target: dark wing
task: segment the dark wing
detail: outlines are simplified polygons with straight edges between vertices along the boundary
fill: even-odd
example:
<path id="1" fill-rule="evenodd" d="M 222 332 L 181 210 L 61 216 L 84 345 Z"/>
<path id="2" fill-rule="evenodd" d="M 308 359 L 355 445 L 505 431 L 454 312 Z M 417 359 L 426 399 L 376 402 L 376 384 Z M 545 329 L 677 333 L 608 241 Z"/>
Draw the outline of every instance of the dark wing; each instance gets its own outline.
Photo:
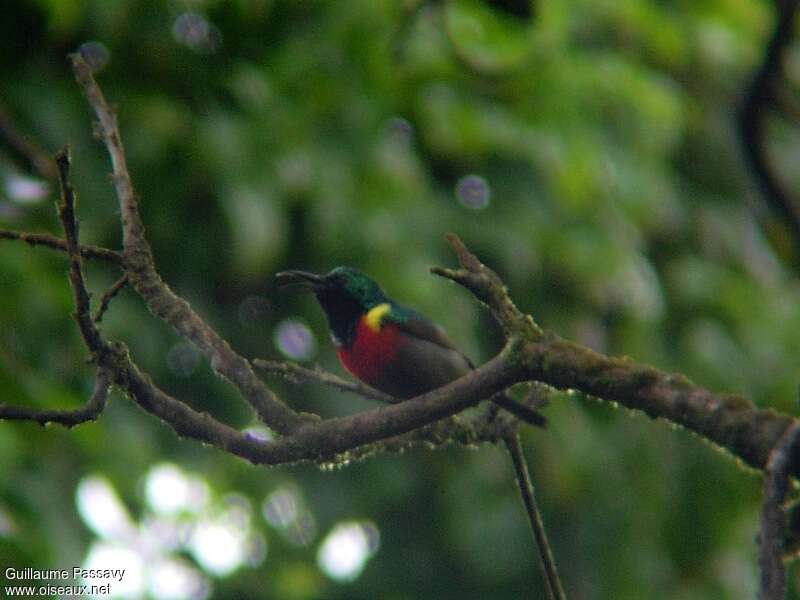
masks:
<path id="1" fill-rule="evenodd" d="M 384 317 L 384 322 L 396 325 L 404 339 L 397 353 L 379 381 L 374 382 L 376 387 L 398 398 L 410 398 L 440 387 L 466 374 L 474 367 L 467 357 L 455 348 L 442 329 L 438 327 L 421 315 L 409 309 L 393 305 L 391 313 Z"/>
<path id="2" fill-rule="evenodd" d="M 396 323 L 401 330 L 415 337 L 432 343 L 445 349 L 451 350 L 461 355 L 471 369 L 474 369 L 474 365 L 452 342 L 448 337 L 443 328 L 435 324 L 419 313 L 410 309 L 400 308 L 402 316 Z"/>
<path id="3" fill-rule="evenodd" d="M 400 329 L 416 341 L 406 346 L 407 356 L 399 356 L 398 372 L 406 383 L 395 390 L 398 397 L 412 397 L 443 385 L 465 374 L 469 370 L 475 368 L 472 362 L 455 347 L 442 328 L 415 311 L 395 305 L 396 319 L 389 317 Z M 542 428 L 546 423 L 546 419 L 536 411 L 514 400 L 502 392 L 492 398 L 495 403 L 524 421 Z M 394 381 L 396 386 L 401 382 Z"/>

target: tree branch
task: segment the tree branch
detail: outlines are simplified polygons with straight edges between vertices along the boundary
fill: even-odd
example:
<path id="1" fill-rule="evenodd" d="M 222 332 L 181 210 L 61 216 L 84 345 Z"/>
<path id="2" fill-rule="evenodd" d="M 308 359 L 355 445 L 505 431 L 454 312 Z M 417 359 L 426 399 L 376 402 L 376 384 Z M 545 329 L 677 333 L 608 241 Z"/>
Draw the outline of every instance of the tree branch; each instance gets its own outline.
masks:
<path id="1" fill-rule="evenodd" d="M 534 490 L 520 442 L 518 434 L 512 434 L 505 439 L 505 443 L 511 457 L 519 490 L 525 507 L 538 549 L 540 563 L 544 574 L 547 587 L 549 600 L 566 600 L 566 596 L 558 574 L 553 554 L 548 541 L 542 518 L 535 499 Z"/>
<path id="2" fill-rule="evenodd" d="M 93 319 L 95 323 L 99 323 L 101 321 L 104 314 L 108 308 L 112 299 L 116 297 L 119 293 L 128 283 L 127 275 L 124 275 L 110 286 L 106 291 L 101 298 L 100 305 Z"/>
<path id="3" fill-rule="evenodd" d="M 764 469 L 770 453 L 788 427 L 797 421 L 792 417 L 769 410 L 759 410 L 743 397 L 712 392 L 696 385 L 683 375 L 666 373 L 648 365 L 638 364 L 627 358 L 609 357 L 541 329 L 530 316 L 522 314 L 508 297 L 505 289 L 494 273 L 462 249 L 463 245 L 453 234 L 447 236 L 463 267 L 458 270 L 432 268 L 433 272 L 463 284 L 487 305 L 511 335 L 508 350 L 509 360 L 523 371 L 522 379 L 542 382 L 559 389 L 575 389 L 603 400 L 612 401 L 631 409 L 642 411 L 654 418 L 662 418 L 684 427 L 721 446 L 757 469 Z M 800 477 L 800 461 L 793 461 L 792 473 Z"/>
<path id="4" fill-rule="evenodd" d="M 404 434 L 456 413 L 518 382 L 540 381 L 561 389 L 575 389 L 679 424 L 722 446 L 754 467 L 764 469 L 769 454 L 793 419 L 769 410 L 757 410 L 743 398 L 717 394 L 696 386 L 680 375 L 671 375 L 626 359 L 607 357 L 543 331 L 530 316 L 519 313 L 497 277 L 468 252 L 456 237 L 451 235 L 449 239 L 462 264 L 461 269 L 433 269 L 436 273 L 463 283 L 488 306 L 510 334 L 507 345 L 499 356 L 459 380 L 416 399 L 342 418 L 307 424 L 291 435 L 265 446 L 243 438 L 239 433 L 165 395 L 137 370 L 124 351 L 112 353 L 99 363 L 115 372 L 114 381 L 129 393 L 144 408 L 168 422 L 179 433 L 216 445 L 257 463 L 268 464 L 327 459 L 362 446 Z M 792 474 L 800 474 L 797 461 L 793 461 Z"/>
<path id="5" fill-rule="evenodd" d="M 470 428 L 447 430 L 438 422 L 520 382 L 533 381 L 580 391 L 683 426 L 726 449 L 749 464 L 767 472 L 761 537 L 762 593 L 770 600 L 782 592 L 783 502 L 789 475 L 800 476 L 800 420 L 768 410 L 758 410 L 744 398 L 707 391 L 680 375 L 669 374 L 631 360 L 606 356 L 547 332 L 516 307 L 499 277 L 476 258 L 453 233 L 447 236 L 460 264 L 460 269 L 431 268 L 432 272 L 461 284 L 489 308 L 506 333 L 507 343 L 498 356 L 456 381 L 421 396 L 350 416 L 322 421 L 286 407 L 256 376 L 249 361 L 238 354 L 179 297 L 167 286 L 156 271 L 126 164 L 115 115 L 109 108 L 86 63 L 77 55 L 71 56 L 76 78 L 100 121 L 98 129 L 111 157 L 123 228 L 123 254 L 79 245 L 75 208 L 76 197 L 69 181 L 69 152 L 65 149 L 56 156 L 61 192 L 58 208 L 66 240 L 39 234 L 0 232 L 0 239 L 16 239 L 68 252 L 69 279 L 74 295 L 76 323 L 98 369 L 95 391 L 85 406 L 73 411 L 44 411 L 0 405 L 0 418 L 55 422 L 70 426 L 95 417 L 104 408 L 110 383 L 125 391 L 140 407 L 163 420 L 179 434 L 207 443 L 257 464 L 277 465 L 301 461 L 327 462 L 340 456 L 344 461 L 364 453 L 403 447 L 426 436 L 446 441 L 460 435 L 480 439 Z M 107 258 L 124 266 L 126 276 L 105 293 L 103 305 L 127 282 L 144 300 L 151 312 L 172 326 L 182 336 L 196 345 L 210 360 L 213 369 L 234 384 L 267 424 L 283 436 L 266 443 L 220 422 L 163 392 L 137 367 L 123 343 L 103 341 L 90 313 L 90 300 L 82 273 L 82 256 Z M 516 468 L 519 486 L 539 547 L 553 598 L 564 598 L 535 504 L 533 489 L 512 421 L 498 422 Z M 373 398 L 377 393 L 317 371 L 256 361 L 258 366 L 286 376 L 318 381 Z"/>
<path id="6" fill-rule="evenodd" d="M 417 430 L 475 404 L 508 385 L 506 381 L 512 371 L 501 354 L 467 376 L 418 398 L 348 416 L 309 424 L 289 435 L 267 442 L 256 439 L 217 421 L 207 414 L 198 412 L 159 389 L 133 363 L 125 346 L 117 341 L 108 344 L 108 352 L 99 354 L 99 363 L 113 373 L 115 383 L 146 411 L 162 419 L 180 435 L 204 442 L 241 457 L 255 464 L 276 465 L 304 461 L 329 462 L 344 452 L 347 460 L 359 455 L 349 453 L 371 443 L 386 441 L 387 446 L 378 450 L 397 448 L 399 443 L 409 443 L 412 439 L 398 440 L 398 436 Z M 501 422 L 494 431 L 507 435 L 506 423 Z M 483 440 L 471 439 L 464 443 L 473 443 Z"/>
<path id="7" fill-rule="evenodd" d="M 781 600 L 785 597 L 786 585 L 783 558 L 785 542 L 786 516 L 782 507 L 788 488 L 791 459 L 800 441 L 800 424 L 795 423 L 789 428 L 771 453 L 765 469 L 764 491 L 759 538 L 759 563 L 761 570 L 761 578 L 758 599 L 763 600 Z"/>
<path id="8" fill-rule="evenodd" d="M 259 359 L 255 359 L 252 364 L 270 373 L 279 375 L 294 383 L 315 382 L 324 384 L 334 388 L 384 403 L 392 404 L 402 401 L 360 382 L 346 380 L 323 370 L 318 366 L 313 369 L 309 369 L 292 362 L 270 361 Z M 519 402 L 503 394 L 496 394 L 490 400 L 525 423 L 542 426 L 546 423 L 545 418 L 535 411 L 533 398 L 527 398 L 523 401 Z"/>
<path id="9" fill-rule="evenodd" d="M 757 469 L 764 469 L 770 453 L 790 425 L 797 422 L 794 418 L 769 410 L 759 410 L 743 397 L 714 393 L 696 385 L 682 375 L 665 373 L 651 366 L 634 363 L 631 359 L 606 356 L 547 332 L 541 338 L 525 342 L 518 357 L 525 366 L 526 377 L 544 382 L 560 389 L 576 389 L 603 400 L 614 401 L 627 408 L 641 411 L 653 418 L 662 418 L 687 428 L 730 452 Z M 793 468 L 793 474 L 800 475 L 799 462 Z"/>
<path id="10" fill-rule="evenodd" d="M 62 215 L 66 216 L 67 245 L 70 252 L 70 281 L 76 289 L 76 319 L 99 365 L 112 371 L 114 382 L 132 396 L 142 407 L 168 422 L 178 433 L 202 440 L 261 464 L 278 464 L 303 460 L 319 461 L 372 443 L 394 438 L 456 413 L 521 381 L 539 381 L 561 389 L 575 389 L 683 426 L 720 445 L 756 468 L 765 469 L 770 453 L 795 419 L 769 410 L 758 410 L 741 397 L 717 394 L 696 386 L 683 376 L 668 374 L 625 358 L 609 358 L 543 330 L 530 317 L 518 311 L 497 275 L 480 263 L 453 234 L 448 237 L 462 267 L 458 269 L 433 268 L 434 272 L 464 285 L 491 310 L 507 332 L 507 345 L 497 357 L 457 381 L 420 397 L 347 417 L 318 422 L 309 420 L 285 406 L 257 379 L 248 361 L 237 354 L 161 281 L 153 265 L 127 171 L 115 119 L 83 60 L 73 56 L 74 71 L 101 122 L 100 128 L 114 165 L 114 180 L 120 200 L 125 243 L 124 262 L 130 283 L 145 300 L 153 313 L 163 318 L 210 357 L 213 368 L 235 383 L 267 424 L 286 436 L 268 444 L 257 442 L 164 394 L 140 373 L 121 344 L 104 344 L 84 308 L 76 229 L 72 227 L 69 207 Z M 790 470 L 798 476 L 800 461 L 792 459 Z"/>
<path id="11" fill-rule="evenodd" d="M 92 359 L 96 362 L 101 355 L 105 353 L 106 347 L 89 314 L 90 302 L 83 278 L 81 267 L 81 248 L 78 241 L 78 228 L 74 210 L 76 197 L 69 180 L 70 159 L 69 148 L 65 147 L 55 157 L 61 194 L 57 203 L 58 211 L 66 237 L 64 244 L 69 257 L 69 281 L 74 294 L 75 311 L 74 316 L 81 332 L 84 341 L 92 354 Z M 94 419 L 104 409 L 112 375 L 108 369 L 102 366 L 98 369 L 94 391 L 90 399 L 83 407 L 73 410 L 44 410 L 6 405 L 0 405 L 0 418 L 12 420 L 31 420 L 43 424 L 53 422 L 69 427 Z"/>
<path id="12" fill-rule="evenodd" d="M 62 239 L 49 234 L 19 232 L 0 229 L 0 240 L 15 240 L 22 241 L 32 246 L 42 246 L 63 252 L 67 252 L 66 242 Z M 119 265 L 123 265 L 123 258 L 121 253 L 105 248 L 94 246 L 80 245 L 80 252 L 83 257 L 89 259 L 100 259 L 107 260 Z"/>
<path id="13" fill-rule="evenodd" d="M 522 314 L 515 305 L 508 294 L 506 288 L 497 274 L 483 263 L 473 254 L 469 251 L 457 235 L 449 232 L 446 237 L 462 268 L 456 269 L 443 268 L 434 266 L 429 269 L 432 273 L 451 280 L 465 287 L 486 306 L 504 330 L 506 338 L 514 337 L 525 331 L 532 335 L 541 335 L 541 330 L 529 315 Z"/>
<path id="14" fill-rule="evenodd" d="M 462 392 L 445 402 L 426 396 L 413 403 L 405 403 L 341 419 L 334 419 L 311 426 L 306 416 L 294 412 L 277 399 L 255 375 L 248 361 L 240 356 L 193 311 L 185 301 L 173 293 L 156 272 L 126 165 L 125 156 L 115 116 L 109 107 L 89 68 L 79 55 L 71 55 L 72 63 L 76 78 L 100 121 L 98 129 L 112 159 L 114 181 L 119 199 L 123 225 L 123 254 L 129 283 L 142 296 L 152 313 L 166 321 L 210 358 L 213 369 L 233 382 L 256 409 L 264 422 L 281 433 L 298 432 L 285 445 L 277 441 L 269 456 L 258 453 L 247 458 L 270 463 L 312 459 L 322 455 L 329 456 L 367 444 L 403 434 L 455 413 L 507 387 L 502 381 L 512 370 L 494 367 L 472 377 L 464 389 L 487 389 L 486 393 L 475 396 Z M 147 380 L 143 377 L 133 377 L 137 390 L 129 390 L 141 405 L 173 424 L 179 433 L 192 436 L 191 421 L 197 426 L 197 438 L 207 442 L 212 434 L 226 446 L 241 448 L 241 444 L 224 431 L 210 426 L 208 419 L 171 405 L 166 408 L 140 399 L 157 396 L 154 386 L 145 394 Z M 177 415 L 181 416 L 181 423 L 170 419 Z"/>
<path id="15" fill-rule="evenodd" d="M 172 326 L 177 332 L 195 345 L 209 360 L 213 370 L 236 386 L 242 395 L 256 411 L 264 423 L 282 434 L 290 433 L 312 420 L 313 416 L 299 414 L 283 403 L 256 376 L 249 362 L 233 350 L 227 342 L 200 318 L 185 300 L 176 295 L 162 279 L 156 270 L 151 250 L 145 234 L 129 172 L 115 114 L 108 105 L 100 88 L 95 81 L 90 68 L 78 53 L 70 56 L 75 77 L 99 120 L 97 129 L 107 148 L 113 166 L 113 179 L 120 205 L 123 234 L 123 257 L 129 284 L 143 299 L 151 312 Z"/>
<path id="16" fill-rule="evenodd" d="M 325 448 L 326 452 L 339 453 L 361 445 L 405 433 L 460 411 L 508 387 L 515 374 L 503 351 L 501 354 L 467 375 L 443 387 L 411 400 L 363 412 L 349 417 L 330 419 L 303 429 L 294 436 L 299 444 L 312 448 Z"/>
<path id="17" fill-rule="evenodd" d="M 278 375 L 294 383 L 315 382 L 324 384 L 346 392 L 387 404 L 393 404 L 401 401 L 363 383 L 346 380 L 322 369 L 318 365 L 313 369 L 309 369 L 295 363 L 282 361 L 274 361 L 259 359 L 255 359 L 252 364 L 268 373 Z"/>
<path id="18" fill-rule="evenodd" d="M 76 196 L 69 180 L 69 173 L 71 162 L 69 147 L 65 147 L 56 154 L 55 159 L 58 170 L 58 175 L 61 193 L 57 204 L 58 212 L 65 234 L 67 251 L 69 259 L 69 278 L 74 297 L 75 309 L 74 316 L 87 346 L 93 354 L 104 349 L 104 344 L 90 314 L 90 298 L 83 278 L 81 261 L 80 246 L 78 240 L 78 227 L 75 212 Z"/>
<path id="19" fill-rule="evenodd" d="M 362 446 L 360 454 L 370 454 L 380 450 L 396 451 L 414 444 L 422 442 L 436 446 L 441 446 L 454 441 L 468 446 L 484 442 L 495 443 L 506 438 L 510 434 L 516 432 L 519 423 L 516 416 L 509 412 L 498 412 L 493 404 L 484 413 L 468 418 L 457 415 L 452 415 L 429 424 L 411 432 L 375 442 L 370 447 Z M 320 383 L 336 389 L 387 404 L 395 404 L 402 401 L 360 382 L 346 380 L 322 369 L 318 366 L 313 369 L 309 369 L 288 361 L 270 361 L 256 358 L 253 362 L 255 366 L 269 373 L 278 375 L 296 384 L 309 383 Z M 534 403 L 526 399 L 526 404 Z"/>
<path id="20" fill-rule="evenodd" d="M 95 420 L 100 413 L 104 410 L 107 400 L 111 379 L 109 371 L 104 368 L 99 368 L 97 372 L 94 390 L 90 398 L 82 407 L 72 410 L 59 410 L 41 409 L 0 404 L 0 420 L 24 420 L 33 421 L 43 425 L 50 423 L 56 423 L 70 428 L 86 422 Z"/>
<path id="21" fill-rule="evenodd" d="M 67 240 L 55 246 L 68 252 L 70 263 L 70 280 L 76 303 L 75 317 L 93 360 L 110 372 L 114 382 L 145 409 L 168 422 L 177 433 L 210 443 L 257 463 L 278 464 L 303 460 L 322 460 L 379 441 L 385 441 L 388 448 L 404 442 L 402 435 L 431 425 L 436 421 L 477 403 L 480 399 L 507 387 L 506 379 L 515 371 L 506 367 L 502 356 L 472 374 L 469 378 L 415 400 L 340 419 L 332 419 L 323 423 L 313 422 L 286 408 L 303 427 L 293 427 L 294 434 L 265 445 L 189 407 L 159 390 L 133 363 L 124 344 L 104 342 L 89 314 L 89 300 L 81 270 L 74 192 L 68 180 L 69 156 L 65 150 L 57 158 L 62 190 L 59 211 Z M 189 307 L 171 292 L 155 273 L 149 248 L 144 237 L 126 168 L 115 120 L 85 64 L 79 57 L 72 57 L 77 77 L 101 119 L 100 129 L 112 156 L 115 172 L 115 184 L 121 200 L 124 235 L 128 239 L 122 256 L 129 282 L 139 266 L 144 273 L 137 291 L 147 299 L 152 311 L 159 314 L 152 304 L 152 297 L 172 297 L 178 310 Z M 190 327 L 183 326 L 185 314 L 177 317 L 173 314 L 164 315 L 165 320 L 177 328 L 181 334 L 194 341 L 200 336 L 205 349 L 211 348 L 212 360 L 243 359 L 237 355 L 193 313 L 189 314 Z M 505 435 L 509 426 L 500 418 L 484 431 Z M 259 388 L 266 390 L 262 382 L 251 383 L 244 376 L 245 392 L 260 394 Z M 285 421 L 266 419 L 269 425 L 287 426 Z M 142 289 L 142 280 L 152 284 L 159 289 Z M 218 351 L 221 343 L 229 354 Z M 138 264 L 143 254 L 147 265 Z"/>

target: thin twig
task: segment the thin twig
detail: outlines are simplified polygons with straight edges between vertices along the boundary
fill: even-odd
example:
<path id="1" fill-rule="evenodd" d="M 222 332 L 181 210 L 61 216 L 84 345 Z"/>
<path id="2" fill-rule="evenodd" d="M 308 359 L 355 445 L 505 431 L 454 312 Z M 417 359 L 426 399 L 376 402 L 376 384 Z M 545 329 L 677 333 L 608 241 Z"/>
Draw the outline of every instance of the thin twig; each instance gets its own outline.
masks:
<path id="1" fill-rule="evenodd" d="M 318 366 L 313 369 L 306 368 L 295 363 L 284 361 L 275 361 L 260 359 L 254 359 L 253 363 L 256 367 L 272 374 L 278 375 L 288 380 L 298 383 L 311 381 L 321 383 L 357 395 L 384 403 L 391 404 L 399 402 L 399 400 L 365 384 L 346 380 L 332 373 L 325 371 Z"/>
<path id="2" fill-rule="evenodd" d="M 541 330 L 529 315 L 523 315 L 515 305 L 508 294 L 506 289 L 498 275 L 491 269 L 482 263 L 474 254 L 470 252 L 458 236 L 452 233 L 447 233 L 446 238 L 457 257 L 460 265 L 459 269 L 436 267 L 429 268 L 432 273 L 453 281 L 464 287 L 485 304 L 492 314 L 503 328 L 506 338 L 510 338 L 523 334 L 527 337 L 541 335 Z"/>
<path id="3" fill-rule="evenodd" d="M 82 272 L 81 256 L 79 249 L 77 220 L 75 214 L 76 195 L 69 181 L 70 161 L 70 152 L 69 147 L 65 147 L 56 154 L 55 158 L 58 169 L 59 182 L 61 191 L 58 207 L 58 213 L 65 233 L 67 252 L 69 256 L 69 279 L 73 292 L 75 307 L 74 315 L 87 346 L 92 353 L 98 352 L 103 346 L 99 332 L 91 318 L 90 311 L 90 297 L 86 287 Z"/>
<path id="4" fill-rule="evenodd" d="M 41 409 L 0 404 L 0 420 L 25 420 L 37 422 L 42 425 L 49 423 L 55 423 L 70 428 L 86 422 L 95 420 L 104 409 L 106 405 L 111 378 L 108 370 L 100 367 L 97 372 L 94 390 L 88 401 L 82 406 L 73 410 L 61 410 Z"/>
<path id="5" fill-rule="evenodd" d="M 75 214 L 76 195 L 69 181 L 70 161 L 69 147 L 64 147 L 55 157 L 60 187 L 60 197 L 57 203 L 58 212 L 65 234 L 65 246 L 69 259 L 69 280 L 73 292 L 75 307 L 74 315 L 85 343 L 90 351 L 95 362 L 108 353 L 107 348 L 90 317 L 90 301 L 83 277 L 81 266 L 81 258 L 77 220 Z M 48 422 L 56 422 L 69 427 L 94 419 L 104 409 L 113 373 L 101 365 L 98 369 L 94 393 L 85 406 L 75 410 L 43 410 L 6 405 L 0 405 L 0 419 L 31 420 L 44 424 Z"/>
<path id="6" fill-rule="evenodd" d="M 522 340 L 535 341 L 543 338 L 543 332 L 529 315 L 523 315 L 510 298 L 499 276 L 476 257 L 455 234 L 449 233 L 447 238 L 460 264 L 461 269 L 444 269 L 435 267 L 431 269 L 433 273 L 455 281 L 468 289 L 488 307 L 505 331 L 507 347 L 520 347 Z M 536 505 L 533 487 L 519 440 L 518 434 L 514 431 L 504 439 L 512 459 L 520 492 L 526 509 L 539 553 L 540 563 L 544 572 L 550 600 L 565 600 L 565 595 L 558 576 L 553 555 L 548 542 L 541 516 Z M 513 407 L 500 403 L 502 407 L 508 410 Z M 495 399 L 507 397 L 499 394 Z M 532 415 L 539 415 L 531 410 Z"/>
<path id="7" fill-rule="evenodd" d="M 127 275 L 124 275 L 108 288 L 101 298 L 100 305 L 93 319 L 95 323 L 99 323 L 101 321 L 104 314 L 108 308 L 112 299 L 117 296 L 120 291 L 126 286 L 128 282 Z"/>
<path id="8" fill-rule="evenodd" d="M 540 512 L 536 503 L 533 485 L 528 470 L 526 461 L 521 446 L 518 434 L 514 433 L 505 438 L 505 443 L 511 457 L 515 472 L 517 482 L 535 539 L 538 551 L 539 559 L 545 577 L 549 600 L 566 600 L 566 596 L 558 574 L 553 554 L 549 544 Z"/>
<path id="9" fill-rule="evenodd" d="M 789 480 L 791 458 L 800 439 L 800 424 L 796 423 L 788 429 L 772 452 L 765 468 L 764 491 L 759 538 L 759 562 L 761 573 L 758 600 L 782 600 L 785 596 L 786 584 L 783 558 L 785 541 L 786 516 L 782 507 L 787 491 Z"/>
<path id="10" fill-rule="evenodd" d="M 22 241 L 32 246 L 41 246 L 56 250 L 63 252 L 67 252 L 66 242 L 62 239 L 50 234 L 19 232 L 0 229 L 0 240 L 15 240 Z M 80 245 L 80 252 L 83 257 L 89 259 L 101 259 L 109 261 L 121 266 L 123 262 L 122 254 L 112 250 L 96 246 Z"/>

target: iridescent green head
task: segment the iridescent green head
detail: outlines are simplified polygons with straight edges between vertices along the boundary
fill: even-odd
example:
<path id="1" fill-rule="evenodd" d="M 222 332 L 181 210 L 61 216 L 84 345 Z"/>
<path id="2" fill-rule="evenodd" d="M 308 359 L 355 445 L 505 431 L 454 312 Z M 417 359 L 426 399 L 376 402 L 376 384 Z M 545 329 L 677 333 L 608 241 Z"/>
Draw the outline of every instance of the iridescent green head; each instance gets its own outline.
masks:
<path id="1" fill-rule="evenodd" d="M 318 301 L 325 312 L 335 341 L 340 344 L 349 340 L 360 317 L 376 305 L 390 301 L 375 281 L 359 270 L 348 266 L 338 266 L 325 275 L 319 275 L 303 271 L 292 270 L 278 273 L 277 277 L 284 284 L 299 285 L 313 291 Z"/>

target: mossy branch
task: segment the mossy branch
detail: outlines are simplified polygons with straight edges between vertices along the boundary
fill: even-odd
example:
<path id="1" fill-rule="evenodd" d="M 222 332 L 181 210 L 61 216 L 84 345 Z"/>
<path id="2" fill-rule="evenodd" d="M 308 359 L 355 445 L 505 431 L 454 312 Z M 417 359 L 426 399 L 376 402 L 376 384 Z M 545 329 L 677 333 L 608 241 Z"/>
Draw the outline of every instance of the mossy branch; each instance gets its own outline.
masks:
<path id="1" fill-rule="evenodd" d="M 539 381 L 560 389 L 573 389 L 676 423 L 719 445 L 755 468 L 763 469 L 772 450 L 795 419 L 771 410 L 759 410 L 742 397 L 715 393 L 697 386 L 681 375 L 669 374 L 629 359 L 605 356 L 546 331 L 517 309 L 497 275 L 480 262 L 455 235 L 447 236 L 461 264 L 459 269 L 433 268 L 434 272 L 464 285 L 491 310 L 508 334 L 508 341 L 501 354 L 485 365 L 445 387 L 410 401 L 374 409 L 354 416 L 321 422 L 306 418 L 282 404 L 255 375 L 248 361 L 240 356 L 159 279 L 152 262 L 141 268 L 129 256 L 150 256 L 142 227 L 127 235 L 134 250 L 124 250 L 125 275 L 144 269 L 146 286 L 140 277 L 137 291 L 150 302 L 166 301 L 164 318 L 210 354 L 212 366 L 236 380 L 244 396 L 260 407 L 259 414 L 268 426 L 287 436 L 248 456 L 249 445 L 230 439 L 231 430 L 208 435 L 206 417 L 172 407 L 161 411 L 152 401 L 141 405 L 170 422 L 179 432 L 206 441 L 224 439 L 223 448 L 241 447 L 240 455 L 255 462 L 273 464 L 326 457 L 408 432 L 458 412 L 520 381 Z M 79 284 L 80 260 L 83 249 L 77 242 L 77 227 L 73 228 L 74 202 L 61 206 L 67 237 L 63 247 L 70 254 L 70 278 Z M 105 347 L 87 311 L 88 301 L 77 286 L 76 301 L 78 320 L 91 353 Z M 103 361 L 108 369 L 122 368 L 127 373 L 114 379 L 135 384 L 132 394 L 153 385 L 146 376 L 141 376 L 126 353 L 116 353 L 116 361 Z M 116 152 L 120 150 L 118 132 L 105 136 Z M 138 215 L 127 219 L 123 211 L 123 225 L 138 222 Z M 192 422 L 207 433 L 192 436 Z M 798 461 L 792 457 L 791 472 L 798 476 Z M 72 190 L 66 183 L 62 195 L 73 198 Z M 147 398 L 168 398 L 149 390 Z M 69 160 L 64 153 L 58 160 L 63 167 Z M 127 172 L 114 175 L 116 180 L 127 178 Z M 86 66 L 77 58 L 78 72 Z M 96 98 L 97 90 L 87 93 L 88 98 Z M 127 183 L 117 188 L 127 194 Z M 169 421 L 172 415 L 183 423 Z M 124 158 L 114 162 L 124 166 Z M 135 249 L 143 242 L 146 249 Z"/>
<path id="2" fill-rule="evenodd" d="M 72 54 L 70 58 L 75 76 L 98 119 L 96 131 L 105 144 L 111 159 L 113 174 L 112 178 L 116 190 L 120 208 L 123 237 L 123 257 L 128 284 L 142 297 L 152 314 L 162 319 L 193 344 L 208 358 L 214 371 L 234 384 L 264 422 L 280 433 L 291 433 L 312 418 L 295 412 L 280 400 L 258 379 L 248 361 L 238 353 L 192 309 L 188 302 L 174 293 L 157 272 L 149 243 L 146 238 L 131 177 L 128 171 L 124 149 L 115 113 L 108 104 L 88 65 L 79 54 Z"/>
<path id="3" fill-rule="evenodd" d="M 482 366 L 446 386 L 410 400 L 373 409 L 351 416 L 325 420 L 290 409 L 257 377 L 249 361 L 234 351 L 190 306 L 164 283 L 157 271 L 140 216 L 116 120 L 87 64 L 76 54 L 71 58 L 75 75 L 99 120 L 98 130 L 111 157 L 123 231 L 123 253 L 79 245 L 74 192 L 68 180 L 69 154 L 63 150 L 56 158 L 62 194 L 58 207 L 66 239 L 62 240 L 38 234 L 0 232 L 0 238 L 20 240 L 65 251 L 69 259 L 69 279 L 75 302 L 75 318 L 99 375 L 92 401 L 78 412 L 38 411 L 0 405 L 0 418 L 76 424 L 97 415 L 104 405 L 109 380 L 133 398 L 142 408 L 169 424 L 180 435 L 199 440 L 258 464 L 276 465 L 301 461 L 326 462 L 345 452 L 357 454 L 367 446 L 378 451 L 397 447 L 422 430 L 520 382 L 536 381 L 561 389 L 573 389 L 681 426 L 725 449 L 748 464 L 769 474 L 766 496 L 763 540 L 773 540 L 785 525 L 774 518 L 776 499 L 782 498 L 787 476 L 800 476 L 799 444 L 794 442 L 799 420 L 772 410 L 759 410 L 743 397 L 709 391 L 678 374 L 671 374 L 626 358 L 608 357 L 542 329 L 531 316 L 519 311 L 499 277 L 477 259 L 453 233 L 447 236 L 460 264 L 460 269 L 432 268 L 433 272 L 463 285 L 492 312 L 505 330 L 507 342 L 500 354 Z M 212 369 L 233 383 L 264 422 L 282 436 L 266 443 L 232 428 L 164 393 L 136 366 L 123 343 L 104 341 L 90 313 L 90 302 L 80 265 L 84 257 L 100 257 L 122 264 L 127 284 L 141 296 L 150 310 L 208 356 Z M 770 566 L 771 581 L 784 575 Z"/>

